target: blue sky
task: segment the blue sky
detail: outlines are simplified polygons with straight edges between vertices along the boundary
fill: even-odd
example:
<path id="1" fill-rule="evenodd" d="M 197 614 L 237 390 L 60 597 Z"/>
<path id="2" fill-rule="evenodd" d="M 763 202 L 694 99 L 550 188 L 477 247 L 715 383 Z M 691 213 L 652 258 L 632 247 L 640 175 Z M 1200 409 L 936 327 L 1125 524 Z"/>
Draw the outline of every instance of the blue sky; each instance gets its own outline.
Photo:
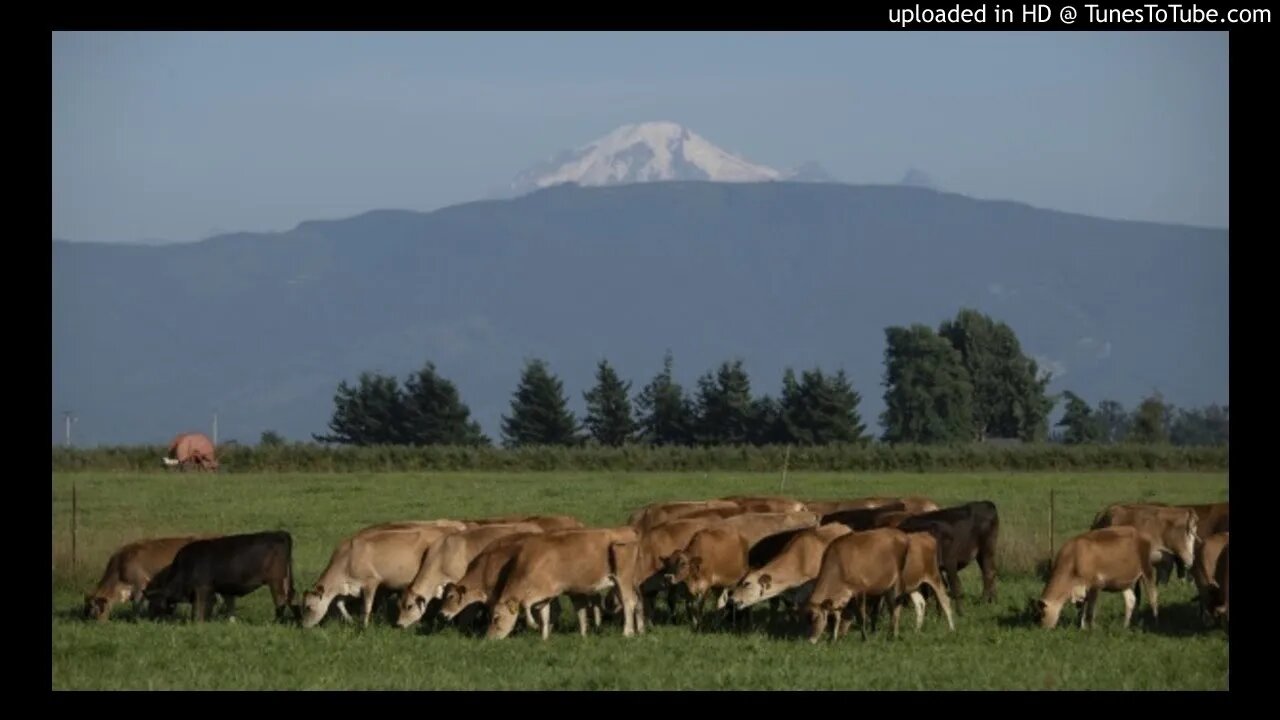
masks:
<path id="1" fill-rule="evenodd" d="M 287 230 L 303 220 L 343 217 L 378 208 L 432 209 L 483 197 L 535 162 L 635 121 L 672 120 L 753 161 L 785 169 L 815 159 L 846 183 L 897 182 L 909 167 L 921 168 L 946 191 L 1107 217 L 1228 227 L 1228 41 L 1225 33 L 657 33 L 258 33 L 53 33 L 53 236 L 84 241 L 193 241 L 221 232 Z"/>

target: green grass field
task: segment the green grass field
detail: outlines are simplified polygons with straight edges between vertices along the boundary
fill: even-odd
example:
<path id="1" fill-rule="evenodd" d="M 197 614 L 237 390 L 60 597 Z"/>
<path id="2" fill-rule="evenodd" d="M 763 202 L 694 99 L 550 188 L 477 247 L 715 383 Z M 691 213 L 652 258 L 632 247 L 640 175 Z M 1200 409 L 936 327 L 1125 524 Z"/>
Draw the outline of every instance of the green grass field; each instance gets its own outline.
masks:
<path id="1" fill-rule="evenodd" d="M 1025 608 L 1044 586 L 1034 569 L 1049 553 L 1049 495 L 1055 494 L 1055 545 L 1086 529 L 1096 511 L 1113 501 L 1211 502 L 1228 499 L 1226 474 L 1156 473 L 791 474 L 781 494 L 809 499 L 909 493 L 927 495 L 943 506 L 976 499 L 993 500 L 1001 514 L 999 601 L 989 606 L 977 601 L 982 582 L 976 565 L 961 572 L 967 604 L 951 634 L 931 603 L 922 631 L 915 633 L 913 613 L 904 610 L 901 639 L 890 641 L 886 626 L 863 643 L 856 629 L 833 645 L 828 638 L 815 646 L 778 628 L 694 632 L 684 625 L 658 625 L 643 637 L 623 638 L 619 618 L 584 639 L 567 609 L 549 642 L 523 630 L 503 641 L 486 641 L 455 628 L 398 630 L 380 618 L 366 631 L 331 621 L 311 630 L 274 624 L 266 588 L 238 601 L 238 624 L 218 618 L 206 625 L 136 619 L 122 607 L 105 626 L 80 620 L 81 596 L 95 585 L 112 550 L 135 538 L 196 531 L 233 533 L 283 528 L 293 534 L 296 586 L 300 593 L 314 583 L 338 540 L 366 525 L 389 520 L 495 515 L 516 512 L 568 513 L 591 525 L 622 525 L 632 509 L 655 500 L 704 498 L 741 493 L 779 494 L 779 475 L 736 473 L 503 473 L 287 475 L 54 473 L 52 669 L 55 689 L 1226 689 L 1229 645 L 1225 632 L 1199 624 L 1191 582 L 1174 578 L 1160 589 L 1160 623 L 1151 629 L 1145 596 L 1130 630 L 1121 628 L 1123 604 L 1119 594 L 1104 594 L 1095 631 L 1079 631 L 1069 608 L 1057 630 L 1045 632 L 1026 619 Z M 71 552 L 72 483 L 77 499 L 76 563 Z"/>

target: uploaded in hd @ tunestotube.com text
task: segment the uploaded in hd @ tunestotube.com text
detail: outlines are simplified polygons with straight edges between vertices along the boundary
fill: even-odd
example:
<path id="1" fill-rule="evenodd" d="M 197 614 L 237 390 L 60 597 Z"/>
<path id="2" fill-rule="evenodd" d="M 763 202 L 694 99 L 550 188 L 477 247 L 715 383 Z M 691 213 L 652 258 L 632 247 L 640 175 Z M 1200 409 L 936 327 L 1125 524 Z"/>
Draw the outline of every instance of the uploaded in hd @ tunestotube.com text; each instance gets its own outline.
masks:
<path id="1" fill-rule="evenodd" d="M 890 8 L 889 21 L 898 27 L 925 26 L 936 23 L 988 25 L 1006 23 L 1027 23 L 1072 25 L 1076 23 L 1102 25 L 1149 24 L 1181 25 L 1270 23 L 1271 9 L 1240 8 L 1224 9 L 1181 3 L 1155 4 L 1149 3 L 1120 6 L 1089 3 L 1056 7 L 1045 4 L 999 4 L 991 3 L 969 8 L 923 6 L 918 4 L 908 7 Z"/>

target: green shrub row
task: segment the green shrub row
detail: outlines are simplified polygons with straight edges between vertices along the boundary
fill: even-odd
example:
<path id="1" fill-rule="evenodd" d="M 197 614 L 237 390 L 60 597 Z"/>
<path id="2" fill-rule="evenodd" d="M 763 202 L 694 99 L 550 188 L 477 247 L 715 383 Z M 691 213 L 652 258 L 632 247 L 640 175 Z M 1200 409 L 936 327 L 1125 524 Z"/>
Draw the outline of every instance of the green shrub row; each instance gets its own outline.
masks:
<path id="1" fill-rule="evenodd" d="M 538 471 L 715 471 L 762 472 L 781 471 L 785 462 L 791 471 L 935 472 L 956 471 L 1087 471 L 1091 470 L 1226 471 L 1229 467 L 1229 448 L 1128 445 L 1076 445 L 1046 444 L 1010 446 L 833 445 L 791 448 L 788 458 L 786 446 L 653 447 L 636 445 L 616 448 L 595 446 L 504 449 L 495 447 L 422 446 L 333 447 L 302 443 L 276 446 L 227 446 L 219 449 L 220 472 L 349 472 L 480 471 L 503 472 Z M 126 446 L 85 449 L 54 447 L 53 471 L 175 472 L 162 464 L 165 446 Z"/>

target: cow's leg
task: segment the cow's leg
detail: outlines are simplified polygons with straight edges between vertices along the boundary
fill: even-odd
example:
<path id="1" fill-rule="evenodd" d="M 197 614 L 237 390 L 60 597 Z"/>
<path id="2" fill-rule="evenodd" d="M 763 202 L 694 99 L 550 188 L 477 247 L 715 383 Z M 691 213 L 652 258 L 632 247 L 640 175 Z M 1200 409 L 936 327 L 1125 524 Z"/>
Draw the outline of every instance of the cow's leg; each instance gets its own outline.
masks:
<path id="1" fill-rule="evenodd" d="M 366 584 L 362 590 L 363 611 L 362 622 L 363 627 L 367 628 L 369 625 L 373 609 L 375 603 L 377 584 Z"/>
<path id="2" fill-rule="evenodd" d="M 959 578 L 957 565 L 955 561 L 952 559 L 944 564 L 943 569 L 945 582 L 947 583 L 950 595 L 954 603 L 956 615 L 963 615 L 962 604 L 962 586 Z"/>
<path id="3" fill-rule="evenodd" d="M 1123 592 L 1123 596 L 1125 608 L 1124 611 L 1124 626 L 1126 629 L 1130 627 L 1131 620 L 1137 601 L 1133 588 L 1126 588 Z"/>
<path id="4" fill-rule="evenodd" d="M 643 599 L 639 598 L 635 588 L 619 581 L 617 585 L 618 596 L 623 615 L 623 629 L 624 637 L 630 637 L 639 632 L 643 632 Z"/>
<path id="5" fill-rule="evenodd" d="M 1081 629 L 1093 628 L 1100 592 L 1097 588 L 1090 588 L 1086 593 L 1085 603 L 1081 613 Z"/>
<path id="6" fill-rule="evenodd" d="M 983 601 L 991 603 L 996 601 L 996 569 L 995 536 L 994 531 L 991 536 L 983 540 L 976 559 L 982 574 L 983 590 Z"/>
<path id="7" fill-rule="evenodd" d="M 543 641 L 549 639 L 551 628 L 551 604 L 557 602 L 559 598 L 552 598 L 551 600 L 543 604 L 540 609 L 540 613 L 542 624 L 541 632 Z"/>
<path id="8" fill-rule="evenodd" d="M 234 623 L 238 620 L 235 615 L 236 605 L 236 598 L 233 596 L 227 595 L 222 597 L 224 606 L 223 610 L 229 622 Z"/>
<path id="9" fill-rule="evenodd" d="M 574 609 L 578 619 L 579 628 L 581 636 L 586 637 L 588 633 L 589 625 L 589 617 L 588 617 L 590 601 L 585 596 L 574 593 L 569 595 L 571 604 Z"/>
<path id="10" fill-rule="evenodd" d="M 1096 627 L 1096 616 L 1100 605 L 1101 591 L 1099 588 L 1092 591 L 1092 596 L 1088 605 L 1088 624 L 1091 629 Z"/>
<path id="11" fill-rule="evenodd" d="M 604 599 L 598 595 L 592 595 L 593 625 L 598 629 L 602 626 L 604 606 L 605 602 L 609 602 L 612 606 L 612 600 L 607 600 L 613 596 L 612 589 Z"/>
<path id="12" fill-rule="evenodd" d="M 923 624 L 926 607 L 926 601 L 922 594 L 918 591 L 914 591 L 908 595 L 915 609 L 916 619 L 915 629 L 918 633 L 921 629 Z"/>
<path id="13" fill-rule="evenodd" d="M 931 594 L 935 597 L 940 609 L 946 620 L 950 631 L 954 631 L 955 629 L 950 600 L 942 588 L 935 585 L 930 581 L 926 581 L 932 592 Z"/>
<path id="14" fill-rule="evenodd" d="M 887 600 L 890 604 L 892 615 L 892 637 L 896 640 L 899 636 L 899 624 L 901 611 L 903 604 L 901 601 L 896 588 L 889 590 Z M 923 605 L 923 597 L 919 600 Z"/>
<path id="15" fill-rule="evenodd" d="M 333 605 L 337 608 L 344 622 L 351 623 L 354 621 L 346 607 L 345 602 L 346 598 L 340 596 L 333 601 Z"/>
<path id="16" fill-rule="evenodd" d="M 865 593 L 860 596 L 858 608 L 860 623 L 860 631 L 862 640 L 866 642 L 867 638 L 868 615 L 867 598 Z"/>
<path id="17" fill-rule="evenodd" d="M 1158 622 L 1158 592 L 1156 584 L 1149 574 L 1144 573 L 1139 584 L 1145 584 L 1148 596 L 1148 603 L 1151 608 L 1151 618 L 1153 626 Z M 1136 603 L 1136 593 L 1135 595 L 1135 605 Z"/>

